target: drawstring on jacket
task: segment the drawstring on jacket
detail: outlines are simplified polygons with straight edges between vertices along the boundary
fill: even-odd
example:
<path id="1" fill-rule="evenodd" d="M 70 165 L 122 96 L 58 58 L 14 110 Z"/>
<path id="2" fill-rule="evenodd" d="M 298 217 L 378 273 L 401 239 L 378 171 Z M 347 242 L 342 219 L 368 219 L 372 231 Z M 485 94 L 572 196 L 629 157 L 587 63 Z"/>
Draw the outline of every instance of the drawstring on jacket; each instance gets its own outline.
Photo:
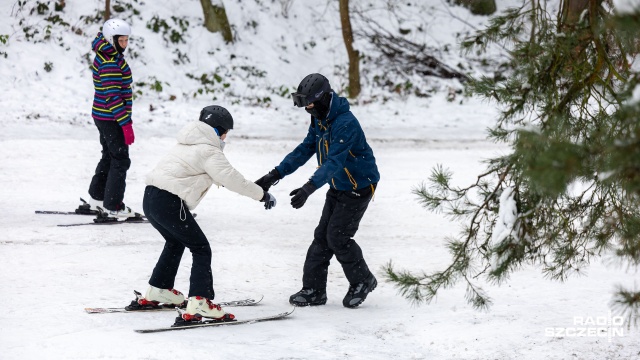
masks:
<path id="1" fill-rule="evenodd" d="M 181 201 L 180 218 L 181 221 L 185 221 L 186 219 L 186 210 L 184 208 L 184 201 Z M 184 217 L 183 215 L 184 213 Z"/>

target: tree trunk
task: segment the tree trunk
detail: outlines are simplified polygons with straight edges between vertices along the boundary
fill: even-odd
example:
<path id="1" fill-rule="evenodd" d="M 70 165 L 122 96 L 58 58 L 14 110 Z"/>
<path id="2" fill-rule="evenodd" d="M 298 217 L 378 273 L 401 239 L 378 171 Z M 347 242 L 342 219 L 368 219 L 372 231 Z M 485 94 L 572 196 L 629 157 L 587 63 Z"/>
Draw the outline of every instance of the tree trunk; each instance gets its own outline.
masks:
<path id="1" fill-rule="evenodd" d="M 573 34 L 579 40 L 580 44 L 575 47 L 572 54 L 576 57 L 576 61 L 584 49 L 584 41 L 585 41 L 593 36 L 592 32 L 586 28 L 580 28 L 579 22 L 585 20 L 590 21 L 589 14 L 584 12 L 590 9 L 590 4 L 593 3 L 593 8 L 598 8 L 603 0 L 562 0 L 561 7 L 561 14 L 558 32 Z M 585 19 L 581 19 L 581 17 L 585 17 Z"/>
<path id="2" fill-rule="evenodd" d="M 562 25 L 566 26 L 575 25 L 579 20 L 582 13 L 588 8 L 589 4 L 589 0 L 562 0 Z"/>
<path id="3" fill-rule="evenodd" d="M 359 52 L 353 48 L 353 34 L 349 14 L 349 0 L 340 0 L 339 2 L 342 31 L 343 36 L 349 60 L 349 89 L 348 93 L 349 98 L 355 98 L 360 94 L 361 90 L 359 67 Z"/>
<path id="4" fill-rule="evenodd" d="M 110 9 L 110 0 L 106 0 L 105 3 L 104 21 L 106 21 L 110 19 L 110 14 L 111 16 Z"/>
<path id="5" fill-rule="evenodd" d="M 455 4 L 461 5 L 469 9 L 473 14 L 478 15 L 490 15 L 496 12 L 497 8 L 496 5 L 495 0 L 455 0 Z"/>
<path id="6" fill-rule="evenodd" d="M 233 38 L 230 25 L 227 17 L 225 8 L 222 2 L 218 5 L 213 5 L 210 0 L 200 0 L 203 9 L 204 17 L 204 25 L 211 33 L 221 32 L 224 39 L 227 43 L 233 43 Z"/>

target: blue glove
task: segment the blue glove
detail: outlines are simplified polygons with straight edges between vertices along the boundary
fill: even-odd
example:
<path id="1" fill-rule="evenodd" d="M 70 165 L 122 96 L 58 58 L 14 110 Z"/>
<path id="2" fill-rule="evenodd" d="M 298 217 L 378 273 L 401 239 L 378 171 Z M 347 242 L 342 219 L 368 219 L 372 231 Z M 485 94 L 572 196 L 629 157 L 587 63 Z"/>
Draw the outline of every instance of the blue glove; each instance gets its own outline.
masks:
<path id="1" fill-rule="evenodd" d="M 294 190 L 290 193 L 291 199 L 291 204 L 293 208 L 298 209 L 302 207 L 305 203 L 307 199 L 316 189 L 315 185 L 313 185 L 310 181 L 300 188 Z"/>
<path id="2" fill-rule="evenodd" d="M 265 191 L 264 194 L 263 198 L 260 201 L 265 203 L 264 206 L 266 210 L 268 210 L 276 206 L 277 202 L 275 197 L 271 194 Z"/>

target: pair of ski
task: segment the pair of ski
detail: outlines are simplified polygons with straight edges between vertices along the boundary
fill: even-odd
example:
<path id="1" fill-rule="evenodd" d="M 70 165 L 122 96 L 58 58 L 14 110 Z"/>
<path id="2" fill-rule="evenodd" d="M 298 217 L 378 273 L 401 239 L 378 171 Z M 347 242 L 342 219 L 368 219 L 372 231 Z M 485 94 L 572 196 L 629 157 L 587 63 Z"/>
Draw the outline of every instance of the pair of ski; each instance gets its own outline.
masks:
<path id="1" fill-rule="evenodd" d="M 101 211 L 92 210 L 90 205 L 84 199 L 80 198 L 81 203 L 75 211 L 50 211 L 38 210 L 34 212 L 37 214 L 66 215 L 91 215 L 96 217 L 92 222 L 68 224 L 59 224 L 58 227 L 67 227 L 91 225 L 109 225 L 132 224 L 148 223 L 148 220 L 143 215 L 136 213 L 136 217 L 130 217 L 123 220 L 118 220 L 117 218 L 111 217 L 105 212 Z"/>
<path id="2" fill-rule="evenodd" d="M 205 327 L 246 324 L 281 319 L 293 313 L 294 309 L 290 311 L 268 316 L 239 320 L 230 320 L 232 321 L 219 320 L 185 321 L 181 316 L 176 317 L 175 323 L 172 326 L 147 329 L 139 329 L 134 331 L 140 333 L 151 333 Z M 158 305 L 159 306 L 145 305 L 139 305 L 137 300 L 141 298 L 141 293 L 134 290 L 137 299 L 132 301 L 131 304 L 123 308 L 85 308 L 85 311 L 90 314 L 121 313 L 146 312 L 177 310 L 181 315 L 181 308 L 185 307 L 186 303 L 178 307 Z M 218 303 L 218 305 L 227 307 L 242 306 L 253 306 L 259 303 L 263 298 L 262 296 L 257 300 L 249 298 L 247 299 Z"/>

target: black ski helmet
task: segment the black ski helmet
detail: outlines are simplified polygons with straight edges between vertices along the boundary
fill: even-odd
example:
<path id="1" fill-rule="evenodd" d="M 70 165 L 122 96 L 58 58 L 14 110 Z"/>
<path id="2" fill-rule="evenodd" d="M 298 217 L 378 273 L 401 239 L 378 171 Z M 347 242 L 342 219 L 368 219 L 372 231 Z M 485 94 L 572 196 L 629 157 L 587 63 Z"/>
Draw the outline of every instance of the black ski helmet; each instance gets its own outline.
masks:
<path id="1" fill-rule="evenodd" d="M 331 87 L 327 78 L 320 74 L 314 73 L 306 76 L 300 83 L 296 92 L 292 94 L 294 105 L 298 107 L 305 107 L 312 103 L 321 99 L 325 93 L 331 93 Z"/>
<path id="2" fill-rule="evenodd" d="M 223 107 L 215 105 L 204 107 L 201 111 L 199 120 L 219 130 L 219 136 L 225 133 L 229 130 L 233 129 L 233 119 L 230 113 Z"/>

